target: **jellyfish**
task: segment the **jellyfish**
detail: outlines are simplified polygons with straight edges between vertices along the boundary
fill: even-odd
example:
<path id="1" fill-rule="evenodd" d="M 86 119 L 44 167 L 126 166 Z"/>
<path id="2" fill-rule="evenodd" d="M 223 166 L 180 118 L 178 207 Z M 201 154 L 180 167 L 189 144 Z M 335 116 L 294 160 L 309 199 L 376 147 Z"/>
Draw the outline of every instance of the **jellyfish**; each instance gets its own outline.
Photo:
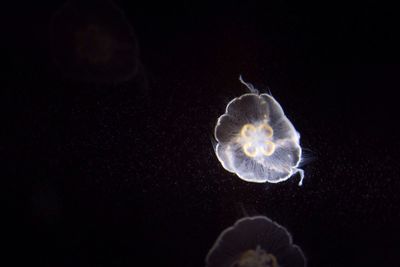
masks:
<path id="1" fill-rule="evenodd" d="M 254 88 L 252 84 L 244 82 L 240 76 L 239 79 L 251 92 L 236 98 L 229 102 L 226 108 L 225 114 L 219 117 L 214 132 L 216 143 L 215 150 L 217 157 L 225 169 L 230 172 L 234 173 L 240 178 L 249 182 L 264 183 L 262 182 L 276 183 L 284 181 L 290 178 L 294 173 L 299 173 L 301 178 L 299 184 L 302 185 L 304 174 L 303 170 L 299 168 L 302 152 L 300 144 L 299 145 L 300 135 L 289 120 L 285 115 L 281 106 L 270 94 L 265 93 L 259 94 L 258 90 Z"/>
<path id="2" fill-rule="evenodd" d="M 298 267 L 302 267 L 306 266 L 306 260 L 301 248 L 292 243 L 292 238 L 289 232 L 283 227 L 272 221 L 268 218 L 264 216 L 256 216 L 254 217 L 245 217 L 237 221 L 233 226 L 226 229 L 222 232 L 215 243 L 206 256 L 206 267 Z"/>
<path id="3" fill-rule="evenodd" d="M 132 27 L 125 17 L 124 13 L 109 0 L 89 1 L 81 1 L 71 0 L 65 4 L 54 14 L 51 25 L 51 45 L 53 58 L 56 66 L 65 76 L 74 80 L 90 82 L 119 82 L 128 80 L 136 74 L 139 65 L 139 51 L 136 37 Z"/>

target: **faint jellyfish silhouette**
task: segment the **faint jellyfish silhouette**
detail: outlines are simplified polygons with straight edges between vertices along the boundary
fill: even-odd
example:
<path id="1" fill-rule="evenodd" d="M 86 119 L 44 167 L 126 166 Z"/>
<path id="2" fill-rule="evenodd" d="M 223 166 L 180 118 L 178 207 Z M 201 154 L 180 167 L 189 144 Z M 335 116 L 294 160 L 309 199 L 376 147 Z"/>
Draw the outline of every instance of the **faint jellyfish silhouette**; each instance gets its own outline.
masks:
<path id="1" fill-rule="evenodd" d="M 306 260 L 301 249 L 292 243 L 292 238 L 289 232 L 283 227 L 272 221 L 268 218 L 264 216 L 257 216 L 253 217 L 245 217 L 237 221 L 233 226 L 226 229 L 222 232 L 213 246 L 210 250 L 206 258 L 206 267 L 298 267 L 302 267 L 306 266 Z"/>
<path id="2" fill-rule="evenodd" d="M 276 183 L 284 181 L 288 179 L 294 174 L 298 172 L 301 178 L 299 184 L 301 186 L 304 177 L 304 173 L 302 169 L 298 168 L 301 160 L 302 152 L 299 142 L 300 136 L 292 124 L 285 115 L 279 103 L 270 95 L 265 93 L 261 94 L 249 83 L 245 83 L 240 76 L 240 81 L 247 86 L 251 93 L 245 94 L 229 102 L 224 115 L 220 116 L 215 127 L 215 138 L 217 142 L 215 149 L 216 154 L 223 167 L 227 170 L 238 175 L 242 179 L 249 182 L 255 182 L 260 183 L 265 182 Z"/>
<path id="3" fill-rule="evenodd" d="M 106 0 L 90 1 L 77 1 L 71 0 L 65 4 L 54 14 L 51 25 L 51 36 L 53 57 L 56 64 L 63 74 L 69 78 L 76 80 L 92 82 L 119 82 L 128 80 L 135 76 L 140 63 L 139 58 L 139 50 L 137 40 L 132 27 L 127 20 L 123 12 L 110 1 Z"/>

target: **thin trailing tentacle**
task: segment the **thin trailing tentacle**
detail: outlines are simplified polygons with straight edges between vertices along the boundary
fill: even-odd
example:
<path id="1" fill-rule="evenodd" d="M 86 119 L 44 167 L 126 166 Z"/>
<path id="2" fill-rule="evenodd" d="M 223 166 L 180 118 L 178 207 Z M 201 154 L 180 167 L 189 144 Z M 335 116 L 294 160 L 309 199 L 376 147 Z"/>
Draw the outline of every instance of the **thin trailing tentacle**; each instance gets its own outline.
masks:
<path id="1" fill-rule="evenodd" d="M 304 170 L 297 168 L 294 173 L 299 173 L 300 177 L 300 180 L 298 184 L 300 186 L 302 186 L 304 177 Z"/>
<path id="2" fill-rule="evenodd" d="M 258 95 L 259 93 L 259 91 L 250 83 L 245 82 L 242 77 L 243 76 L 239 75 L 239 81 L 247 87 L 250 91 L 250 92 Z"/>

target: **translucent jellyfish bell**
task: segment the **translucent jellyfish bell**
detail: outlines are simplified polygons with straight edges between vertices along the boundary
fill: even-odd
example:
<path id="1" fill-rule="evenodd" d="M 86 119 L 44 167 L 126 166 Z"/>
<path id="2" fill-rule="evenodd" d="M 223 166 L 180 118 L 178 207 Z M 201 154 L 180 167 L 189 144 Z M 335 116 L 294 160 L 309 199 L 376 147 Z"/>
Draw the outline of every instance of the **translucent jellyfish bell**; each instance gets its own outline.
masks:
<path id="1" fill-rule="evenodd" d="M 304 171 L 298 167 L 301 160 L 302 150 L 299 143 L 300 136 L 292 124 L 285 115 L 279 103 L 269 94 L 259 94 L 257 90 L 250 84 L 243 81 L 240 76 L 240 81 L 247 86 L 251 93 L 246 94 L 234 99 L 228 103 L 225 113 L 218 120 L 215 129 L 215 138 L 217 142 L 215 151 L 218 158 L 225 169 L 236 174 L 242 179 L 249 182 L 256 182 L 260 183 L 265 182 L 276 183 L 287 180 L 294 174 L 298 172 L 301 177 L 299 184 L 300 186 L 304 177 Z"/>
<path id="2" fill-rule="evenodd" d="M 301 249 L 292 243 L 292 238 L 290 234 L 286 229 L 264 216 L 258 216 L 254 217 L 246 217 L 239 220 L 231 227 L 224 230 L 220 235 L 206 257 L 206 267 L 277 267 L 281 266 L 290 267 L 302 267 L 306 266 L 306 260 Z"/>

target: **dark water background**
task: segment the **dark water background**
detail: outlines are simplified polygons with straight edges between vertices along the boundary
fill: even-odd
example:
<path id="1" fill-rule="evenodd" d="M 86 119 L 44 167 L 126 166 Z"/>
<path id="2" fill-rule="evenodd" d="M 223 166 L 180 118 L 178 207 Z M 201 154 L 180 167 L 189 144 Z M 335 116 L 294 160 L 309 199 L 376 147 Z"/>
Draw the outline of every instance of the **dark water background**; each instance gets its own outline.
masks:
<path id="1" fill-rule="evenodd" d="M 308 259 L 309 266 L 399 266 L 400 180 L 400 153 L 398 107 L 399 74 L 394 9 L 373 1 L 351 5 L 334 2 L 327 4 L 298 3 L 293 5 L 283 1 L 230 1 L 215 3 L 204 1 L 168 1 L 161 3 L 154 1 L 115 1 L 135 30 L 140 49 L 141 68 L 136 79 L 118 84 L 97 84 L 73 82 L 58 76 L 52 67 L 48 33 L 50 19 L 64 1 L 30 1 L 25 3 L 7 3 L 2 9 L 4 82 L 1 91 L 4 140 L 1 149 L 4 159 L 4 187 L 10 195 L 6 194 L 6 253 L 16 266 L 24 264 L 43 266 L 204 266 L 205 256 L 221 231 L 245 215 L 265 215 L 287 228 Z M 262 91 L 269 88 L 301 135 L 301 144 L 314 160 L 305 166 L 304 186 L 298 187 L 298 176 L 277 185 L 247 183 L 224 170 L 214 154 L 211 141 L 215 122 L 231 99 L 244 93 L 245 89 L 238 81 L 239 74 Z"/>

